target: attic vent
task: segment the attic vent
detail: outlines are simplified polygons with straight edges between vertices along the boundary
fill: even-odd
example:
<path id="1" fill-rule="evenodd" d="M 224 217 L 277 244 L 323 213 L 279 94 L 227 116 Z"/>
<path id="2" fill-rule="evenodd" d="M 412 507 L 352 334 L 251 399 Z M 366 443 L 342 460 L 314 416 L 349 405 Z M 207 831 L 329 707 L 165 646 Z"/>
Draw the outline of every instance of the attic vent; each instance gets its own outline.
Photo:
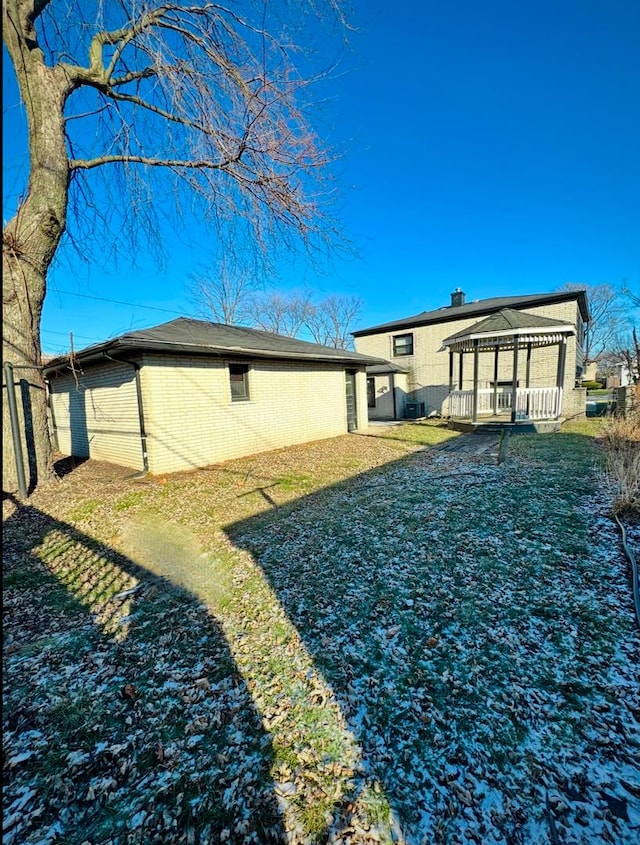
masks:
<path id="1" fill-rule="evenodd" d="M 464 305 L 465 301 L 465 294 L 460 288 L 456 288 L 451 294 L 451 307 L 458 307 Z"/>

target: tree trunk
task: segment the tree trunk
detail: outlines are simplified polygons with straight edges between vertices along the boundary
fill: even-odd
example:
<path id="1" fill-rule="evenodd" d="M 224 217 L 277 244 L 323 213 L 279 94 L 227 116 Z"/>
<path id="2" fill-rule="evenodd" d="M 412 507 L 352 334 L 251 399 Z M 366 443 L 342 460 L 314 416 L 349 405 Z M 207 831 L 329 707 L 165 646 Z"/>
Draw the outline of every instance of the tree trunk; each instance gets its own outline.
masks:
<path id="1" fill-rule="evenodd" d="M 49 68 L 45 65 L 33 24 L 34 0 L 7 0 L 4 4 L 3 38 L 14 65 L 27 120 L 29 139 L 30 173 L 27 195 L 3 231 L 3 363 L 11 362 L 15 369 L 15 385 L 28 488 L 32 490 L 51 474 L 52 450 L 48 430 L 46 396 L 41 367 L 40 318 L 46 290 L 47 272 L 65 228 L 69 185 L 69 162 L 65 139 L 63 112 L 65 102 L 73 86 L 64 67 Z M 3 490 L 11 492 L 16 489 L 17 477 L 6 394 L 5 374 L 3 370 Z"/>

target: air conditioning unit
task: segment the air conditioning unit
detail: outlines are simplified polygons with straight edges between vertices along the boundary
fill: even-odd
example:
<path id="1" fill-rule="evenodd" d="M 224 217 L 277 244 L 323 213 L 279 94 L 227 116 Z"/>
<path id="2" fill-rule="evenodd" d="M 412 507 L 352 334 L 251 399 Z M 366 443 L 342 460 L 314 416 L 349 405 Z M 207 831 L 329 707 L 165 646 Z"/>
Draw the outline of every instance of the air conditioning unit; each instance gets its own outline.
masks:
<path id="1" fill-rule="evenodd" d="M 425 416 L 425 402 L 405 402 L 405 412 L 406 418 L 411 419 L 416 419 Z"/>

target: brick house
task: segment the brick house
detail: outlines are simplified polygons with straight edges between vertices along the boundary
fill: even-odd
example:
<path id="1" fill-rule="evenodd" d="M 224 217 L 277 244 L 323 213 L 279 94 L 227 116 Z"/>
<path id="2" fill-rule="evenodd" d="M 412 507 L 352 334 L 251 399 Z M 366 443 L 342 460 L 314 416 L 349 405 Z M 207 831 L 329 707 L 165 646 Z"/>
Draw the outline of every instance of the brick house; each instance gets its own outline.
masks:
<path id="1" fill-rule="evenodd" d="M 488 417 L 509 417 L 512 423 L 532 419 L 558 419 L 584 413 L 585 391 L 576 388 L 576 378 L 582 374 L 584 332 L 590 317 L 585 291 L 562 291 L 513 297 L 500 297 L 466 302 L 464 292 L 458 289 L 451 294 L 451 304 L 441 308 L 354 332 L 356 350 L 361 353 L 387 359 L 389 363 L 386 372 L 377 364 L 368 371 L 367 395 L 370 420 L 438 415 L 475 421 Z"/>
<path id="2" fill-rule="evenodd" d="M 49 361 L 45 371 L 49 387 L 52 429 L 60 453 L 108 461 L 155 474 L 191 469 L 289 445 L 331 437 L 367 427 L 366 366 L 382 363 L 373 357 L 255 330 L 181 318 L 149 329 L 132 332 L 82 350 L 70 361 L 67 356 Z"/>

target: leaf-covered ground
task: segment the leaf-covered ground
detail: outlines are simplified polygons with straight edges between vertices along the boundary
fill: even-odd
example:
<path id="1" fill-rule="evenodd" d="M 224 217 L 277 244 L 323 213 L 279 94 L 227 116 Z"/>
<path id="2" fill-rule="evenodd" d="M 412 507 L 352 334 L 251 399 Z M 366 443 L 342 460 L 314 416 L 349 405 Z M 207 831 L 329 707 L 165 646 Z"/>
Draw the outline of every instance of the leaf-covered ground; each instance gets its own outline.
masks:
<path id="1" fill-rule="evenodd" d="M 438 425 L 376 429 L 373 437 L 348 436 L 236 461 L 196 473 L 136 481 L 118 467 L 85 462 L 24 505 L 4 500 L 4 843 L 151 843 L 284 842 L 531 843 L 636 842 L 640 836 L 640 633 L 634 622 L 628 573 L 590 430 L 511 439 L 505 462 L 497 463 L 497 439 L 453 438 Z M 629 525 L 629 540 L 638 549 L 638 528 Z"/>

